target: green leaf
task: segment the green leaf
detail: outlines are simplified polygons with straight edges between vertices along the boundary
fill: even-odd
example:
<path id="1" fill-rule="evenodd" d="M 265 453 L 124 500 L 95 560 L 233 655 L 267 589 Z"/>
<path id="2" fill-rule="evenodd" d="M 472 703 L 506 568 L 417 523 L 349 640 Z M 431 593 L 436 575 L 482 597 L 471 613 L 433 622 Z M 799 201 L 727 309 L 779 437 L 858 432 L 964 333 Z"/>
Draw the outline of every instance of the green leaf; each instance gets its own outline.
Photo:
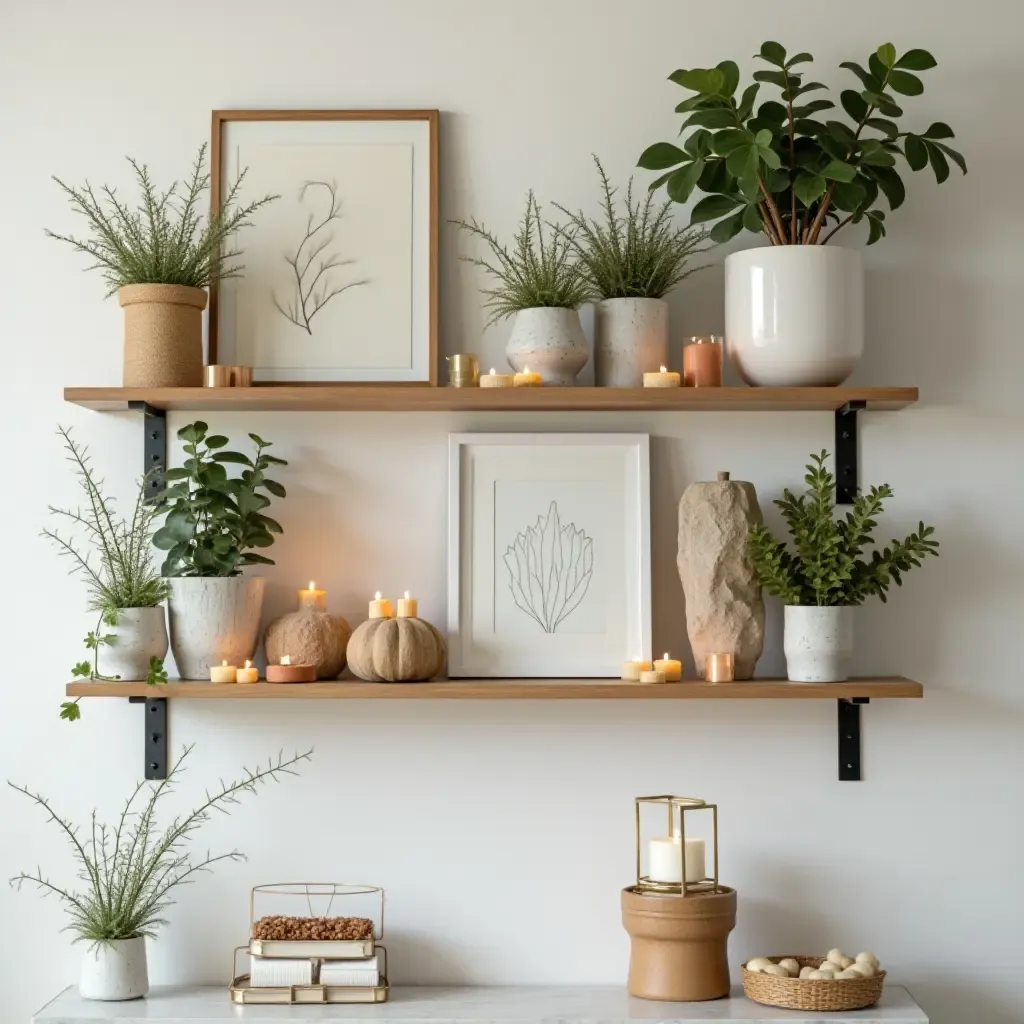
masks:
<path id="1" fill-rule="evenodd" d="M 793 190 L 797 197 L 805 207 L 809 207 L 824 194 L 827 187 L 826 179 L 820 175 L 810 174 L 802 171 L 794 181 Z"/>
<path id="2" fill-rule="evenodd" d="M 754 103 L 760 87 L 759 83 L 753 83 L 743 91 L 738 108 L 738 114 L 741 121 L 744 121 L 748 119 L 753 108 Z"/>
<path id="3" fill-rule="evenodd" d="M 854 62 L 841 62 L 840 67 L 852 71 L 859 78 L 865 89 L 873 93 L 880 93 L 883 87 L 882 80 L 877 78 L 864 69 L 862 66 Z"/>
<path id="4" fill-rule="evenodd" d="M 937 183 L 943 183 L 949 176 L 949 165 L 943 154 L 935 143 L 925 141 L 924 145 L 926 146 L 929 160 L 935 176 Z"/>
<path id="5" fill-rule="evenodd" d="M 775 170 L 781 168 L 781 159 L 778 153 L 768 146 L 757 146 L 757 152 L 761 160 L 770 170 Z"/>
<path id="6" fill-rule="evenodd" d="M 735 62 L 728 60 L 720 62 L 717 66 L 717 70 L 720 71 L 723 77 L 723 83 L 719 90 L 715 90 L 720 94 L 729 97 L 733 96 L 738 85 L 740 76 L 740 71 L 738 66 Z"/>
<path id="7" fill-rule="evenodd" d="M 884 213 L 880 211 L 869 211 L 867 215 L 869 223 L 869 235 L 867 244 L 870 246 L 885 236 L 885 228 L 883 223 L 884 217 Z"/>
<path id="8" fill-rule="evenodd" d="M 743 129 L 732 128 L 721 130 L 713 136 L 711 144 L 713 151 L 720 156 L 727 156 L 737 148 L 748 147 L 753 144 L 755 137 L 751 132 Z M 768 135 L 770 141 L 771 135 L 770 131 Z"/>
<path id="9" fill-rule="evenodd" d="M 868 194 L 866 189 L 858 179 L 848 183 L 838 182 L 834 185 L 832 200 L 834 206 L 838 209 L 848 212 L 854 211 L 864 203 Z"/>
<path id="10" fill-rule="evenodd" d="M 769 100 L 761 104 L 757 112 L 757 119 L 780 125 L 781 126 L 787 119 L 788 113 L 786 106 L 779 102 L 773 100 Z"/>
<path id="11" fill-rule="evenodd" d="M 872 166 L 893 166 L 895 162 L 894 156 L 887 150 L 879 140 L 868 139 L 860 141 L 860 163 Z"/>
<path id="12" fill-rule="evenodd" d="M 742 221 L 744 228 L 750 232 L 757 233 L 763 231 L 763 225 L 758 207 L 756 203 L 752 203 L 744 209 Z"/>
<path id="13" fill-rule="evenodd" d="M 784 65 L 788 68 L 800 63 L 808 62 L 814 59 L 810 53 L 804 52 L 800 52 L 786 61 Z"/>
<path id="14" fill-rule="evenodd" d="M 723 243 L 731 239 L 742 230 L 745 210 L 741 210 L 714 225 L 709 232 L 709 238 L 718 243 Z"/>
<path id="15" fill-rule="evenodd" d="M 749 177 L 756 177 L 758 167 L 759 151 L 757 147 L 753 145 L 734 149 L 726 159 L 726 166 L 729 172 L 736 178 Z"/>
<path id="16" fill-rule="evenodd" d="M 870 172 L 871 176 L 876 180 L 887 199 L 891 210 L 895 210 L 904 202 L 906 193 L 902 180 L 897 172 L 891 168 L 883 167 L 871 167 Z"/>
<path id="17" fill-rule="evenodd" d="M 709 154 L 714 136 L 709 130 L 700 127 L 689 135 L 684 144 L 684 150 L 693 160 Z M 670 176 L 671 172 L 666 177 Z"/>
<path id="18" fill-rule="evenodd" d="M 892 121 L 882 118 L 872 117 L 865 120 L 865 126 L 884 133 L 888 138 L 893 139 L 897 138 L 899 131 L 898 126 Z"/>
<path id="19" fill-rule="evenodd" d="M 268 479 L 263 481 L 263 486 L 272 494 L 279 498 L 286 498 L 286 488 L 279 483 Z"/>
<path id="20" fill-rule="evenodd" d="M 249 466 L 251 463 L 250 459 L 241 453 L 227 451 L 225 452 L 216 452 L 211 455 L 213 462 L 219 464 L 237 464 Z"/>
<path id="21" fill-rule="evenodd" d="M 894 67 L 914 71 L 924 71 L 936 67 L 937 63 L 933 56 L 927 51 L 922 49 L 911 49 L 896 61 Z"/>
<path id="22" fill-rule="evenodd" d="M 81 719 L 81 712 L 76 700 L 72 702 L 63 702 L 60 706 L 60 719 L 70 721 L 76 721 Z"/>
<path id="23" fill-rule="evenodd" d="M 674 171 L 669 178 L 667 192 L 669 198 L 678 203 L 685 203 L 689 198 L 704 168 L 704 159 L 698 159 L 681 169 Z"/>
<path id="24" fill-rule="evenodd" d="M 716 69 L 693 69 L 679 73 L 678 77 L 672 78 L 675 83 L 685 88 L 703 95 L 720 93 L 725 83 L 725 76 L 722 71 Z"/>
<path id="25" fill-rule="evenodd" d="M 849 164 L 838 160 L 833 160 L 819 173 L 825 178 L 831 180 L 848 183 L 853 181 L 857 173 L 856 168 Z"/>
<path id="26" fill-rule="evenodd" d="M 841 91 L 840 100 L 843 108 L 850 117 L 858 122 L 866 116 L 868 112 L 868 105 L 859 92 L 850 89 Z"/>
<path id="27" fill-rule="evenodd" d="M 794 117 L 799 118 L 809 117 L 811 115 L 820 111 L 833 108 L 835 104 L 830 100 L 822 99 L 818 99 L 802 105 L 794 106 L 793 111 Z"/>
<path id="28" fill-rule="evenodd" d="M 683 124 L 683 129 L 691 127 L 701 127 L 717 129 L 736 126 L 736 118 L 733 112 L 725 108 L 710 108 L 696 111 Z M 651 169 L 661 169 L 659 168 L 647 168 Z"/>
<path id="29" fill-rule="evenodd" d="M 940 142 L 935 142 L 933 145 L 955 162 L 961 170 L 963 174 L 967 174 L 967 167 L 965 159 L 961 154 L 950 147 Z"/>
<path id="30" fill-rule="evenodd" d="M 675 108 L 675 112 L 682 113 L 697 109 L 707 102 L 707 98 L 701 95 L 695 95 L 684 100 L 677 104 Z"/>
<path id="31" fill-rule="evenodd" d="M 899 117 L 903 115 L 903 109 L 896 104 L 886 93 L 878 98 L 877 106 L 879 111 L 887 117 Z"/>
<path id="32" fill-rule="evenodd" d="M 897 56 L 895 46 L 891 42 L 880 45 L 876 52 L 879 59 L 886 69 L 891 69 L 895 64 Z"/>
<path id="33" fill-rule="evenodd" d="M 755 134 L 753 141 L 759 148 L 765 148 L 770 147 L 774 137 L 772 132 L 767 129 L 762 129 Z"/>
<path id="34" fill-rule="evenodd" d="M 265 441 L 258 435 L 252 432 L 249 432 L 248 436 L 253 443 L 261 448 L 271 446 L 271 443 Z"/>
<path id="35" fill-rule="evenodd" d="M 889 70 L 882 62 L 876 53 L 872 53 L 868 59 L 868 67 L 871 74 L 879 81 L 884 83 L 888 74 Z"/>
<path id="36" fill-rule="evenodd" d="M 228 437 L 221 435 L 210 435 L 205 441 L 207 448 L 217 448 L 224 447 L 228 442 Z"/>
<path id="37" fill-rule="evenodd" d="M 928 152 L 922 139 L 915 135 L 909 133 L 904 140 L 904 153 L 909 166 L 914 171 L 918 171 L 924 168 L 928 162 Z"/>
<path id="38" fill-rule="evenodd" d="M 718 219 L 741 205 L 741 200 L 733 196 L 719 195 L 709 195 L 699 201 L 693 208 L 690 221 L 691 225 Z"/>
<path id="39" fill-rule="evenodd" d="M 832 120 L 827 122 L 826 126 L 830 134 L 837 142 L 846 147 L 851 149 L 856 146 L 857 141 L 853 131 L 844 123 Z"/>
<path id="40" fill-rule="evenodd" d="M 72 667 L 72 676 L 78 678 L 87 678 L 91 675 L 92 669 L 91 665 L 89 661 L 83 660 Z"/>
<path id="41" fill-rule="evenodd" d="M 655 178 L 648 186 L 648 192 L 654 192 L 667 182 L 670 177 L 676 172 L 673 169 Z"/>
<path id="42" fill-rule="evenodd" d="M 678 85 L 682 85 L 681 78 L 688 72 L 684 69 L 677 69 L 668 76 L 668 80 Z"/>
<path id="43" fill-rule="evenodd" d="M 948 124 L 941 122 L 933 122 L 926 131 L 922 133 L 922 137 L 928 139 L 937 140 L 953 138 L 955 134 Z"/>
<path id="44" fill-rule="evenodd" d="M 704 170 L 698 182 L 698 187 L 702 192 L 711 193 L 729 194 L 733 191 L 732 179 L 727 170 L 724 159 L 712 159 L 706 161 Z"/>
<path id="45" fill-rule="evenodd" d="M 165 471 L 164 476 L 165 480 L 169 481 L 182 480 L 188 479 L 191 474 L 187 469 L 181 468 L 173 468 Z"/>
<path id="46" fill-rule="evenodd" d="M 783 90 L 790 88 L 791 80 L 785 71 L 757 71 L 752 76 L 755 81 L 762 83 L 767 83 L 772 84 Z"/>
<path id="47" fill-rule="evenodd" d="M 758 56 L 762 59 L 770 63 L 780 67 L 785 64 L 786 56 L 786 49 L 780 44 L 773 41 L 766 41 L 762 43 Z"/>
<path id="48" fill-rule="evenodd" d="M 794 126 L 796 132 L 803 135 L 815 137 L 820 135 L 827 134 L 827 128 L 825 124 L 817 120 L 809 118 L 800 118 L 795 121 Z"/>
<path id="49" fill-rule="evenodd" d="M 767 190 L 774 194 L 786 191 L 789 187 L 790 183 L 790 176 L 789 171 L 784 168 L 780 168 L 772 171 L 764 178 L 764 183 Z"/>
<path id="50" fill-rule="evenodd" d="M 820 82 L 811 82 L 801 84 L 791 90 L 793 97 L 800 96 L 812 91 L 827 90 L 829 86 Z"/>
<path id="51" fill-rule="evenodd" d="M 262 555 L 255 552 L 245 552 L 240 559 L 240 564 L 245 565 L 252 565 L 256 564 L 265 565 L 275 565 L 274 561 L 268 557 Z"/>
<path id="52" fill-rule="evenodd" d="M 896 92 L 902 95 L 913 96 L 920 95 L 925 89 L 920 79 L 906 71 L 894 70 L 890 72 L 888 85 Z"/>

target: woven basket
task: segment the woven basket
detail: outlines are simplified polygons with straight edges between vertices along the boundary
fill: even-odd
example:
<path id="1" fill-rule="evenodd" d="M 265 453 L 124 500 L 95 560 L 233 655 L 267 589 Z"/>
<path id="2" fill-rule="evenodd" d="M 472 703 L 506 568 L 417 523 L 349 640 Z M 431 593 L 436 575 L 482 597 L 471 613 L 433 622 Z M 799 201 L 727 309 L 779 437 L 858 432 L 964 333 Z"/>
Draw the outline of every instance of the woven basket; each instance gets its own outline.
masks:
<path id="1" fill-rule="evenodd" d="M 750 972 L 743 966 L 742 971 L 743 986 L 746 997 L 759 1003 L 776 1007 L 810 1011 L 843 1011 L 860 1009 L 873 1005 L 881 996 L 886 972 L 880 970 L 874 977 L 858 979 L 828 980 L 788 978 L 775 975 Z M 791 955 L 801 966 L 820 967 L 826 958 L 820 957 Z M 776 963 L 787 956 L 767 958 Z"/>

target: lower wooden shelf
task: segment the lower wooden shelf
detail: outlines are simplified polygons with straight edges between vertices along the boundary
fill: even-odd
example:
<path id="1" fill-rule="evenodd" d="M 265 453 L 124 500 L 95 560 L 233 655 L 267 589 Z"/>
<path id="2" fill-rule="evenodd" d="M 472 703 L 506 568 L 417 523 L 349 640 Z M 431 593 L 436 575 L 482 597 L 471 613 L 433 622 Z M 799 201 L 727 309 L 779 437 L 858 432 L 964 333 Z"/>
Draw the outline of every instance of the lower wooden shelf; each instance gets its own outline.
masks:
<path id="1" fill-rule="evenodd" d="M 711 683 L 697 680 L 655 685 L 632 684 L 613 679 L 469 679 L 423 683 L 370 683 L 346 680 L 303 684 L 229 684 L 194 681 L 172 681 L 165 685 L 150 686 L 143 682 L 71 682 L 65 688 L 68 697 L 118 697 L 192 699 L 404 699 L 517 700 L 614 699 L 641 700 L 690 699 L 825 699 L 840 700 L 900 698 L 922 698 L 923 684 L 901 677 L 858 677 L 841 683 L 796 683 L 781 679 L 758 679 L 743 682 Z"/>

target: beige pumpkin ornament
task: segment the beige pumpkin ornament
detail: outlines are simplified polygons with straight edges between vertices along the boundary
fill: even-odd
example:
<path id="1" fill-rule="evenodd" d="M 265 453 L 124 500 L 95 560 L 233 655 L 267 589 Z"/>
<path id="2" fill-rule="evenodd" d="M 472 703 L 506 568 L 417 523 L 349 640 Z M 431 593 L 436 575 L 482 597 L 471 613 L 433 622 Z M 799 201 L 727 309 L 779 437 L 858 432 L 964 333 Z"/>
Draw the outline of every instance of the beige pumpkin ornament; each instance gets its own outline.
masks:
<path id="1" fill-rule="evenodd" d="M 283 616 L 268 625 L 264 640 L 265 651 L 268 664 L 278 664 L 283 656 L 289 657 L 292 664 L 315 665 L 318 679 L 327 680 L 336 679 L 345 668 L 347 649 L 352 631 L 346 619 L 319 608 L 304 607 Z"/>
<path id="2" fill-rule="evenodd" d="M 443 637 L 435 627 L 423 619 L 407 616 L 396 618 L 374 618 L 362 623 L 353 633 L 348 645 L 348 663 L 353 674 L 361 679 L 372 682 L 408 682 L 429 680 L 440 672 L 445 662 L 446 646 Z"/>

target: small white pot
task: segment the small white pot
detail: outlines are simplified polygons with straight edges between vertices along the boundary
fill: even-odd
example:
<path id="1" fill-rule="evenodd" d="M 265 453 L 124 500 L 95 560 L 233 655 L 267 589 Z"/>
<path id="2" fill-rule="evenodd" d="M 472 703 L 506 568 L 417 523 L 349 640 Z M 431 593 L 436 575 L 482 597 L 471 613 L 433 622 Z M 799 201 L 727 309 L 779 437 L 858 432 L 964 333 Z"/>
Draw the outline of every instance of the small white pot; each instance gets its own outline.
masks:
<path id="1" fill-rule="evenodd" d="M 725 260 L 726 324 L 726 352 L 742 378 L 749 384 L 759 386 L 829 386 L 841 384 L 851 373 L 863 354 L 863 266 L 860 252 L 831 245 L 783 245 L 762 247 L 730 254 Z"/>
<path id="2" fill-rule="evenodd" d="M 784 646 L 789 680 L 799 682 L 840 682 L 846 680 L 853 646 L 853 608 L 849 606 L 798 606 L 786 605 L 784 611 Z"/>
<path id="3" fill-rule="evenodd" d="M 257 645 L 264 588 L 263 577 L 177 577 L 170 579 L 170 596 L 168 604 L 171 648 L 180 677 L 184 679 L 208 680 L 210 666 L 226 663 L 238 666 L 254 658 Z"/>
<path id="4" fill-rule="evenodd" d="M 112 1001 L 141 998 L 147 994 L 149 988 L 145 940 L 144 936 L 129 939 L 113 940 L 109 943 L 95 945 L 86 950 L 83 957 L 78 991 L 83 999 Z"/>
<path id="5" fill-rule="evenodd" d="M 594 356 L 595 384 L 599 386 L 618 387 L 642 387 L 644 372 L 655 372 L 669 361 L 669 333 L 668 304 L 664 299 L 637 297 L 622 297 L 601 300 L 596 306 Z"/>
<path id="6" fill-rule="evenodd" d="M 164 658 L 168 650 L 168 639 L 163 604 L 158 606 L 121 609 L 117 610 L 117 623 L 113 626 L 102 625 L 102 630 L 113 637 L 111 644 L 100 647 L 99 668 L 103 675 L 118 677 L 123 680 L 144 680 L 148 677 L 150 657 Z"/>
<path id="7" fill-rule="evenodd" d="M 589 358 L 589 350 L 577 310 L 557 307 L 536 307 L 516 312 L 512 331 L 506 347 L 506 357 L 511 367 L 520 372 L 527 370 L 540 374 L 544 385 L 573 386 L 576 382 L 576 377 Z"/>

